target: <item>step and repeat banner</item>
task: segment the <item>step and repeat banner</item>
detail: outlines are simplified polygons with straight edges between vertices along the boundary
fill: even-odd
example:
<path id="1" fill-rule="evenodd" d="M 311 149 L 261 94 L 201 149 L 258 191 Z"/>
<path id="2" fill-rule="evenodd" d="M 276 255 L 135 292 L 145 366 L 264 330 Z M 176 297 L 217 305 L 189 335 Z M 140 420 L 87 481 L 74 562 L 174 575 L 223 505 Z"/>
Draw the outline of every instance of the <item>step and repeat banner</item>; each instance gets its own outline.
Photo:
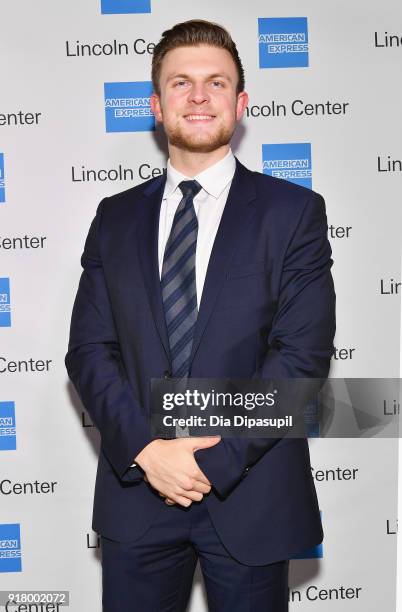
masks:
<path id="1" fill-rule="evenodd" d="M 101 610 L 101 575 L 99 538 L 90 528 L 99 437 L 67 379 L 64 364 L 71 310 L 80 274 L 80 258 L 87 232 L 100 199 L 163 173 L 168 155 L 163 134 L 149 108 L 151 56 L 163 30 L 180 21 L 200 17 L 221 23 L 232 33 L 245 68 L 249 105 L 232 143 L 235 155 L 249 168 L 307 186 L 322 194 L 326 201 L 337 298 L 337 333 L 330 377 L 387 378 L 400 376 L 401 240 L 401 188 L 402 167 L 401 110 L 402 6 L 398 0 L 370 3 L 362 1 L 285 0 L 280 3 L 159 0 L 15 1 L 0 4 L 0 590 L 69 591 L 71 611 Z M 395 612 L 398 440 L 310 439 L 312 466 L 326 535 L 323 544 L 291 562 L 289 599 L 291 611 Z M 189 611 L 205 612 L 207 608 L 201 577 L 197 570 Z M 384 410 L 399 412 L 399 397 L 384 397 Z"/>

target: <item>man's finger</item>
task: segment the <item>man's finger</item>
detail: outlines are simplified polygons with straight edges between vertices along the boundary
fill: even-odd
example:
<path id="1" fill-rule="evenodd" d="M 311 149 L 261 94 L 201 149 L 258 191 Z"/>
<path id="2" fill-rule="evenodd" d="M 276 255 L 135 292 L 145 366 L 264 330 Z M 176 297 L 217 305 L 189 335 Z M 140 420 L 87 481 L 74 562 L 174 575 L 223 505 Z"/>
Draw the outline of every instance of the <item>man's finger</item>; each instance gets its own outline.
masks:
<path id="1" fill-rule="evenodd" d="M 176 495 L 178 496 L 175 496 L 175 500 L 170 500 L 173 501 L 175 503 L 185 507 L 189 507 L 192 503 L 192 500 L 189 499 L 180 495 Z"/>
<path id="2" fill-rule="evenodd" d="M 208 486 L 212 486 L 209 480 L 199 467 L 197 464 L 197 469 L 195 473 L 191 476 L 196 482 L 201 483 Z"/>
<path id="3" fill-rule="evenodd" d="M 203 494 L 197 491 L 193 490 L 189 491 L 183 490 L 182 494 L 182 497 L 190 499 L 192 501 L 201 501 L 203 498 Z"/>
<path id="4" fill-rule="evenodd" d="M 215 436 L 210 436 L 187 438 L 187 440 L 190 440 L 190 444 L 194 451 L 204 448 L 208 448 L 213 446 L 217 444 L 221 441 L 221 436 L 217 435 Z"/>
<path id="5" fill-rule="evenodd" d="M 193 485 L 192 490 L 204 494 L 208 494 L 211 490 L 211 485 L 197 480 Z"/>

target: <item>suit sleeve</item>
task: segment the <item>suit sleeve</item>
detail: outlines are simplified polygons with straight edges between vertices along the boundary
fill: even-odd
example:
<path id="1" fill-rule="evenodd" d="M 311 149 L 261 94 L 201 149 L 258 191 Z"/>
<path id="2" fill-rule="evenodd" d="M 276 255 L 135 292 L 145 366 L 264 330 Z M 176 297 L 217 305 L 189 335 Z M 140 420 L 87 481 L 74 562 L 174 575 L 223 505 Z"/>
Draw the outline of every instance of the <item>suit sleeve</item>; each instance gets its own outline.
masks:
<path id="1" fill-rule="evenodd" d="M 83 269 L 73 309 L 68 350 L 65 361 L 69 376 L 83 404 L 101 435 L 101 448 L 120 479 L 128 483 L 142 479 L 143 473 L 139 466 L 130 468 L 136 456 L 151 440 L 149 427 L 128 380 L 121 357 L 120 348 L 105 280 L 99 246 L 99 231 L 105 199 L 100 204 L 89 231 L 81 261 Z"/>
<path id="2" fill-rule="evenodd" d="M 265 379 L 278 378 L 324 378 L 328 376 L 335 332 L 335 293 L 330 269 L 332 265 L 331 250 L 327 236 L 327 223 L 324 199 L 313 192 L 312 197 L 306 202 L 286 251 L 281 278 L 278 306 L 268 339 L 268 350 L 262 364 L 252 377 Z M 221 497 L 226 497 L 259 459 L 277 443 L 280 439 L 254 438 L 224 438 L 216 446 L 196 451 L 197 462 Z"/>

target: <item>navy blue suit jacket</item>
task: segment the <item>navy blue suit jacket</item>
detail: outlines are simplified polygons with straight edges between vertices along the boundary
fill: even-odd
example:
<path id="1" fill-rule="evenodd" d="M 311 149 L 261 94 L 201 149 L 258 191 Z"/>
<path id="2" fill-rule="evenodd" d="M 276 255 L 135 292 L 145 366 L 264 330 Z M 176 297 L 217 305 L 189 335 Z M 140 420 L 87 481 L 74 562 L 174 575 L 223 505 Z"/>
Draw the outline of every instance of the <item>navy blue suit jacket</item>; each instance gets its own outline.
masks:
<path id="1" fill-rule="evenodd" d="M 164 501 L 143 478 L 140 468 L 129 468 L 139 451 L 152 440 L 148 423 L 151 378 L 162 378 L 170 369 L 170 355 L 159 278 L 158 255 L 159 212 L 166 179 L 163 175 L 102 201 L 89 231 L 82 259 L 83 271 L 73 311 L 69 347 L 66 359 L 68 374 L 102 438 L 95 490 L 93 529 L 106 537 L 120 541 L 136 540 L 149 529 Z M 324 202 L 320 195 L 299 186 L 248 170 L 236 159 L 236 169 L 209 262 L 197 320 L 191 358 L 191 376 L 195 378 L 310 377 L 327 378 L 335 329 L 335 297 L 330 269 L 332 264 Z M 306 439 L 223 438 L 216 446 L 195 452 L 197 462 L 214 486 L 206 501 L 211 518 L 224 545 L 237 560 L 250 565 L 260 565 L 287 558 L 322 541 L 322 529 Z"/>

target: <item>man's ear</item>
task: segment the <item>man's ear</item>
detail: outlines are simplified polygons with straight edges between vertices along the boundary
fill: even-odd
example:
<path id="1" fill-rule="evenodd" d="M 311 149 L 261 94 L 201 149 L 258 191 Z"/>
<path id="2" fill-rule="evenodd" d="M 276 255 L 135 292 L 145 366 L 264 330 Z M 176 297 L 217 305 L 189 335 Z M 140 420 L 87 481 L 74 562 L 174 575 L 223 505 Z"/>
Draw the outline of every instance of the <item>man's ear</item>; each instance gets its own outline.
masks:
<path id="1" fill-rule="evenodd" d="M 236 110 L 236 120 L 239 121 L 242 117 L 249 101 L 249 97 L 246 91 L 244 91 L 239 93 L 237 97 Z"/>
<path id="2" fill-rule="evenodd" d="M 150 106 L 155 118 L 158 122 L 162 122 L 162 114 L 160 100 L 159 96 L 154 92 L 151 94 L 150 101 Z"/>

